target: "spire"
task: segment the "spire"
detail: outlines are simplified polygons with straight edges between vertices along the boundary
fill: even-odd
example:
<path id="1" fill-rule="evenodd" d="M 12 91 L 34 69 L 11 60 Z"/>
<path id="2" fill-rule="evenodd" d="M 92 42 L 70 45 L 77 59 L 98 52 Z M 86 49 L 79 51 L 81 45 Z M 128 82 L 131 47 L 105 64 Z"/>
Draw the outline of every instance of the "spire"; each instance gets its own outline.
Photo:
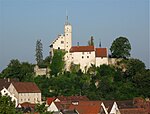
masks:
<path id="1" fill-rule="evenodd" d="M 101 49 L 101 41 L 100 39 L 99 46 Z"/>
<path id="2" fill-rule="evenodd" d="M 65 24 L 68 25 L 69 24 L 68 20 L 68 16 L 67 9 L 66 10 L 66 20 Z"/>

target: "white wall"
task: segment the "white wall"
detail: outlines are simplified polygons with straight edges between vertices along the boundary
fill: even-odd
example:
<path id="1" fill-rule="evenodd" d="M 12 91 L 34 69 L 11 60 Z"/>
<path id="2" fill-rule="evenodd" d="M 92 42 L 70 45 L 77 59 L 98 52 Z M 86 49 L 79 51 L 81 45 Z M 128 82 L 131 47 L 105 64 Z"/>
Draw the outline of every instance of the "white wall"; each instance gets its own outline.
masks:
<path id="1" fill-rule="evenodd" d="M 70 53 L 70 58 L 72 63 L 73 62 L 75 64 L 80 64 L 80 69 L 83 71 L 85 71 L 85 67 L 86 69 L 86 70 L 92 65 L 90 64 L 95 64 L 95 51 L 91 51 L 93 52 L 74 52 Z"/>
<path id="2" fill-rule="evenodd" d="M 108 65 L 108 57 L 96 57 L 96 67 L 100 67 L 99 66 L 104 64 Z"/>
<path id="3" fill-rule="evenodd" d="M 41 103 L 41 93 L 18 93 L 14 87 L 12 83 L 11 83 L 9 87 L 8 86 L 8 90 L 11 94 L 15 94 L 14 95 L 17 99 L 19 104 L 20 103 L 26 102 L 35 103 Z"/>
<path id="4" fill-rule="evenodd" d="M 48 106 L 47 111 L 54 112 L 52 111 L 56 112 L 59 111 L 54 102 L 53 102 Z"/>

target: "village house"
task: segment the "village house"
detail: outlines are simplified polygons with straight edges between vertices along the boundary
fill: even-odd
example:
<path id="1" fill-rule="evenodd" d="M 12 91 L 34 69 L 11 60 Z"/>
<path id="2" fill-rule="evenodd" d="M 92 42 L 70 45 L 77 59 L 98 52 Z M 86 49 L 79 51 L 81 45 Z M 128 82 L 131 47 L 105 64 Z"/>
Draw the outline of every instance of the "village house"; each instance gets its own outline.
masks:
<path id="1" fill-rule="evenodd" d="M 41 103 L 41 92 L 37 85 L 35 83 L 31 82 L 14 82 L 13 84 L 12 82 L 8 88 L 8 90 L 11 94 L 15 94 L 14 95 L 17 99 L 19 104 L 26 102 L 37 104 L 35 103 Z"/>

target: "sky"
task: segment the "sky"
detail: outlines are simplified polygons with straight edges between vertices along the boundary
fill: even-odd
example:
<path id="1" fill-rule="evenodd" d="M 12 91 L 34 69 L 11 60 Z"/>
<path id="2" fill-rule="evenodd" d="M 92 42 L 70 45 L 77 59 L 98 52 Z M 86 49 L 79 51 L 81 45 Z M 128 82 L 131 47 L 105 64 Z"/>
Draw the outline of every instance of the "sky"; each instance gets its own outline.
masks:
<path id="1" fill-rule="evenodd" d="M 109 49 L 113 41 L 117 38 L 121 36 L 128 38 L 128 39 L 131 44 L 131 57 L 139 59 L 144 62 L 147 68 L 150 68 L 150 49 L 149 26 L 149 0 L 0 0 L 0 71 L 7 67 L 11 59 L 18 59 L 22 62 L 36 63 L 35 60 L 35 48 L 37 40 L 41 39 L 43 46 L 43 53 L 44 57 L 49 56 L 49 46 L 52 41 L 56 38 L 58 34 L 64 33 L 64 24 L 66 20 L 66 11 L 73 29 L 73 45 L 77 45 L 77 41 L 82 45 L 86 45 L 91 36 L 95 37 L 94 38 L 95 46 L 99 47 L 97 46 L 101 40 L 102 47 L 106 47 Z"/>

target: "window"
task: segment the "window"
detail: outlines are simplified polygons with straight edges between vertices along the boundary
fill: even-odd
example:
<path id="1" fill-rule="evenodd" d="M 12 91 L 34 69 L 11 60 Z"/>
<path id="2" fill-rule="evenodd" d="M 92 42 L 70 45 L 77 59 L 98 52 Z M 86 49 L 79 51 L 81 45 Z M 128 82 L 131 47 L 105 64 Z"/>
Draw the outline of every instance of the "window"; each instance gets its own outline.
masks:
<path id="1" fill-rule="evenodd" d="M 91 52 L 88 53 L 91 54 Z"/>
<path id="2" fill-rule="evenodd" d="M 64 44 L 64 41 L 61 41 L 61 44 Z"/>
<path id="3" fill-rule="evenodd" d="M 84 52 L 81 53 L 84 54 Z"/>
<path id="4" fill-rule="evenodd" d="M 89 56 L 86 57 L 89 58 Z"/>
<path id="5" fill-rule="evenodd" d="M 60 48 L 61 47 L 58 47 L 58 51 Z"/>
<path id="6" fill-rule="evenodd" d="M 84 56 L 81 57 L 84 58 Z"/>
<path id="7" fill-rule="evenodd" d="M 72 58 L 73 60 L 73 57 Z"/>
<path id="8" fill-rule="evenodd" d="M 30 101 L 30 99 L 27 100 Z"/>

